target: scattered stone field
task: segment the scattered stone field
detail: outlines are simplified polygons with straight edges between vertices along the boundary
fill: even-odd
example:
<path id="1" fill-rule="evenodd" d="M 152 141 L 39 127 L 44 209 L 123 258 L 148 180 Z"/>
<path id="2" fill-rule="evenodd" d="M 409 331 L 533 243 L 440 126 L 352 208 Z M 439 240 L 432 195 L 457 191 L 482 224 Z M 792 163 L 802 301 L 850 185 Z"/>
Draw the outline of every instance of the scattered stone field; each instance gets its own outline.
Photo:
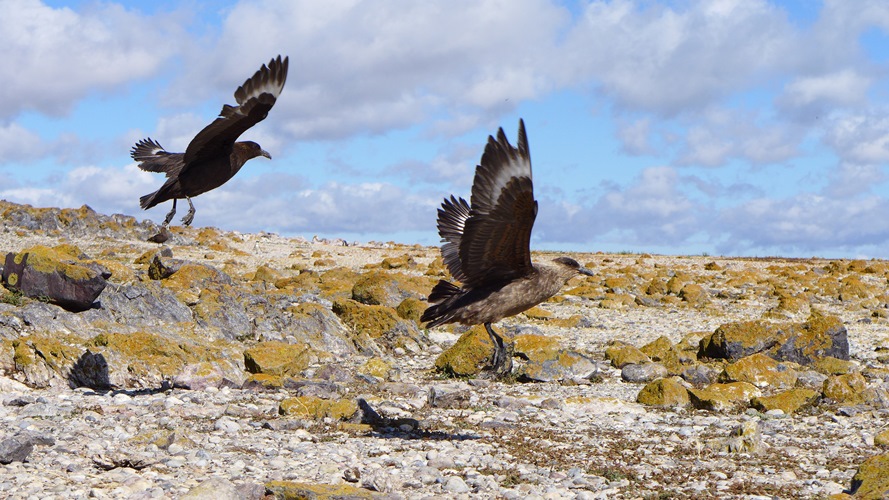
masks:
<path id="1" fill-rule="evenodd" d="M 494 326 L 514 344 L 513 372 L 503 380 L 492 380 L 483 369 L 492 349 L 484 328 L 449 325 L 428 330 L 419 323 L 426 296 L 438 279 L 449 279 L 436 248 L 389 243 L 333 241 L 174 226 L 163 244 L 145 241 L 160 229 L 152 222 L 80 209 L 37 208 L 0 201 L 0 264 L 0 498 L 80 499 L 501 498 L 509 499 L 882 498 L 889 496 L 889 262 L 877 260 L 738 258 L 636 254 L 568 253 L 597 274 L 573 278 L 557 297 Z M 558 253 L 534 252 L 535 261 L 556 258 Z"/>

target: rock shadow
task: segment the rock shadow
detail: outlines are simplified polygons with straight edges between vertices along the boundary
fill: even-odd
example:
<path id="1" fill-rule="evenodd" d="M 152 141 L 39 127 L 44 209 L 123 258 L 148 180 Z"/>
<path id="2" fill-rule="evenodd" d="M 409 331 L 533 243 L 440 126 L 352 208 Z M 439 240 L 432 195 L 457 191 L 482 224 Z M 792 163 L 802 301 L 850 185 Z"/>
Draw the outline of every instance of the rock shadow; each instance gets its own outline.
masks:
<path id="1" fill-rule="evenodd" d="M 438 440 L 459 441 L 481 439 L 481 436 L 473 434 L 456 434 L 440 431 L 431 431 L 420 428 L 420 422 L 412 418 L 390 418 L 381 416 L 363 398 L 359 398 L 357 402 L 362 415 L 360 423 L 370 425 L 373 430 L 371 436 L 386 439 L 431 440 L 438 441 Z"/>
<path id="2" fill-rule="evenodd" d="M 68 383 L 70 388 L 86 387 L 94 390 L 96 394 L 106 394 L 110 392 L 112 396 L 118 394 L 125 394 L 132 397 L 142 395 L 149 395 L 172 390 L 172 384 L 164 380 L 160 388 L 132 389 L 121 389 L 112 384 L 108 363 L 103 353 L 93 353 L 87 349 L 74 364 L 68 374 Z"/>

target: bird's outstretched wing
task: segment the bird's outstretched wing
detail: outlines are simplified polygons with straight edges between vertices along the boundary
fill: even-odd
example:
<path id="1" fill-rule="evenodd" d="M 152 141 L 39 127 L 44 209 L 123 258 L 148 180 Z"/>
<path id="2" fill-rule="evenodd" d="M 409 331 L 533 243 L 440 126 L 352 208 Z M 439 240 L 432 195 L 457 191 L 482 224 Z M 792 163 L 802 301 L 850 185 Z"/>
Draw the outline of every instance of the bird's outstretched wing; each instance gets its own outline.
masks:
<path id="1" fill-rule="evenodd" d="M 463 272 L 460 257 L 460 247 L 465 225 L 470 216 L 470 206 L 464 199 L 451 196 L 450 199 L 445 199 L 438 211 L 437 225 L 440 236 L 445 243 L 441 250 L 443 261 L 453 278 L 464 283 L 466 277 Z"/>
<path id="2" fill-rule="evenodd" d="M 207 158 L 216 158 L 231 151 L 232 145 L 243 132 L 264 119 L 275 103 L 283 88 L 287 77 L 289 58 L 285 57 L 282 62 L 280 55 L 261 68 L 249 79 L 235 91 L 234 96 L 238 106 L 223 105 L 220 116 L 198 133 L 186 148 L 184 160 L 186 164 L 192 164 Z"/>
<path id="3" fill-rule="evenodd" d="M 497 140 L 490 136 L 475 176 L 468 215 L 465 214 L 465 200 L 459 209 L 449 209 L 447 200 L 443 206 L 445 214 L 462 224 L 462 231 L 456 231 L 460 225 L 439 217 L 440 235 L 448 242 L 442 249 L 444 260 L 452 274 L 465 285 L 476 287 L 525 275 L 531 272 L 530 236 L 537 212 L 537 203 L 534 199 L 530 156 L 524 124 L 520 119 L 517 147 L 511 146 L 502 129 L 498 131 Z M 458 234 L 452 234 L 442 231 L 442 225 Z"/>
<path id="4" fill-rule="evenodd" d="M 140 169 L 151 172 L 164 172 L 168 178 L 177 176 L 184 166 L 183 153 L 170 153 L 164 150 L 162 146 L 157 142 L 150 138 L 146 138 L 138 142 L 131 150 L 131 157 L 137 162 Z"/>

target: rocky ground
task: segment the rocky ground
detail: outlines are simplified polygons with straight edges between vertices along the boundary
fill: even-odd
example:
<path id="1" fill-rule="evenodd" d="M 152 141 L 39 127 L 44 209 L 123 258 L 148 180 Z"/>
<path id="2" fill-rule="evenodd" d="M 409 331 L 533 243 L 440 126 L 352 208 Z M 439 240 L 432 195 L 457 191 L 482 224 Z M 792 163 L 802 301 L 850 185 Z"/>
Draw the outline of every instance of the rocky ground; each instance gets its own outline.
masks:
<path id="1" fill-rule="evenodd" d="M 573 279 L 557 298 L 495 326 L 514 340 L 514 372 L 507 380 L 489 381 L 479 371 L 490 349 L 484 330 L 449 326 L 426 331 L 418 322 L 425 295 L 445 273 L 436 248 L 377 243 L 357 244 L 177 227 L 163 245 L 145 241 L 159 229 L 153 223 L 77 210 L 40 209 L 0 201 L 0 258 L 8 253 L 0 313 L 0 496 L 7 498 L 392 498 L 811 498 L 880 498 L 889 492 L 889 303 L 887 262 L 809 259 L 741 259 L 620 254 L 570 254 L 597 274 Z M 102 292 L 86 310 L 55 294 L 82 294 L 97 285 Z M 26 280 L 61 283 L 40 292 L 28 293 Z"/>

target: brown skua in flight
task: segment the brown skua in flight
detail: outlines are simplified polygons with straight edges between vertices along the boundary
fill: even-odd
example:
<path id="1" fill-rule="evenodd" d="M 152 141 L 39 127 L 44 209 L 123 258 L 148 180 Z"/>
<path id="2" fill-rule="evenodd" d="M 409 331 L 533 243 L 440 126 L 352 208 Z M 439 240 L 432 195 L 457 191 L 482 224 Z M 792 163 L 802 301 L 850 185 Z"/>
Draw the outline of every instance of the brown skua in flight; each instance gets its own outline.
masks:
<path id="1" fill-rule="evenodd" d="M 141 208 L 146 209 L 172 199 L 174 203 L 163 224 L 164 230 L 176 213 L 176 199 L 187 199 L 190 209 L 181 222 L 187 226 L 193 221 L 195 210 L 191 198 L 221 186 L 233 177 L 247 161 L 255 157 L 262 156 L 270 159 L 271 155 L 253 141 L 236 142 L 240 135 L 265 118 L 283 89 L 287 77 L 289 58 L 279 56 L 263 66 L 233 93 L 238 106 L 223 105 L 220 116 L 198 133 L 190 142 L 184 153 L 172 153 L 165 151 L 159 143 L 149 138 L 140 141 L 131 149 L 131 155 L 142 170 L 166 173 L 167 180 L 159 190 L 139 198 Z"/>

